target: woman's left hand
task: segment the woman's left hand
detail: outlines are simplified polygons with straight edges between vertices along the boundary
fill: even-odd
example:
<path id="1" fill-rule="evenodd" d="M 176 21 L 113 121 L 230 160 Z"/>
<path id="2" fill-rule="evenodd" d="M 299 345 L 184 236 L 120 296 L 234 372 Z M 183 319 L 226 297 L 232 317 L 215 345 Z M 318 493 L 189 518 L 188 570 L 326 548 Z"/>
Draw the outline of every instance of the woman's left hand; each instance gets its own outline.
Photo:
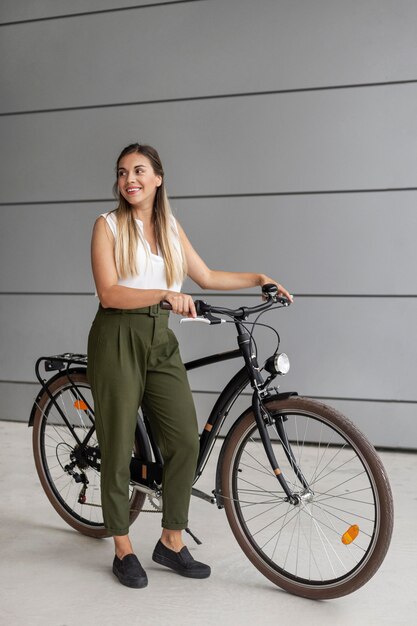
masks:
<path id="1" fill-rule="evenodd" d="M 278 295 L 286 297 L 290 302 L 293 302 L 293 297 L 281 284 L 269 277 L 265 275 L 262 275 L 261 278 L 260 285 L 261 287 L 266 284 L 271 283 L 276 285 L 278 290 Z"/>

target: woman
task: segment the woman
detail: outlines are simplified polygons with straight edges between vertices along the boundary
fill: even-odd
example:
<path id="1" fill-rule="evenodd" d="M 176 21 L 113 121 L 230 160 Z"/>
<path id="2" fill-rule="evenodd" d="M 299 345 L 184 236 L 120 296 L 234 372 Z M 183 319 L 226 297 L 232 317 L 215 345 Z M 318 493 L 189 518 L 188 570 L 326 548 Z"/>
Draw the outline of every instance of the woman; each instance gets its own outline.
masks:
<path id="1" fill-rule="evenodd" d="M 133 550 L 129 537 L 129 489 L 130 465 L 138 407 L 143 406 L 149 418 L 156 441 L 164 459 L 162 535 L 153 552 L 153 560 L 189 577 L 204 578 L 210 576 L 210 567 L 193 559 L 182 539 L 182 530 L 186 528 L 191 489 L 197 462 L 199 443 L 196 415 L 185 369 L 182 363 L 175 334 L 168 328 L 168 312 L 161 310 L 159 304 L 163 299 L 171 304 L 173 312 L 182 316 L 197 317 L 192 297 L 181 292 L 181 284 L 186 274 L 202 288 L 231 290 L 276 282 L 262 274 L 217 271 L 209 269 L 194 249 L 171 212 L 164 184 L 164 171 L 157 151 L 152 146 L 136 144 L 126 146 L 117 160 L 114 190 L 119 200 L 117 209 L 97 217 L 92 236 L 92 268 L 100 305 L 90 331 L 88 343 L 88 375 L 95 403 L 96 428 L 101 454 L 101 489 L 104 524 L 114 538 L 115 548 L 113 571 L 122 584 L 132 587 L 147 586 L 147 576 Z M 290 294 L 277 283 L 280 294 L 290 298 Z"/>

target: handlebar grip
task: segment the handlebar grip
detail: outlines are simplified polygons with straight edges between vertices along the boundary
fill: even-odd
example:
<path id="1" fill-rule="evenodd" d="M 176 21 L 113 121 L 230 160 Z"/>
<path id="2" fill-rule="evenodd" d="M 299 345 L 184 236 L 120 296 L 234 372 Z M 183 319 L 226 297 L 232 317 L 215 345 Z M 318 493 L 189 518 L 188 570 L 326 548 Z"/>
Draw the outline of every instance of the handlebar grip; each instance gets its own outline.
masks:
<path id="1" fill-rule="evenodd" d="M 210 306 L 205 302 L 201 300 L 195 300 L 194 303 L 196 310 L 197 316 L 202 316 L 202 315 L 210 310 Z"/>
<path id="2" fill-rule="evenodd" d="M 201 316 L 202 315 L 210 309 L 210 305 L 209 305 L 205 302 L 201 300 L 195 300 L 194 303 L 196 310 L 197 316 Z M 170 303 L 166 301 L 161 301 L 160 304 L 160 308 L 164 310 L 172 310 L 172 307 Z"/>

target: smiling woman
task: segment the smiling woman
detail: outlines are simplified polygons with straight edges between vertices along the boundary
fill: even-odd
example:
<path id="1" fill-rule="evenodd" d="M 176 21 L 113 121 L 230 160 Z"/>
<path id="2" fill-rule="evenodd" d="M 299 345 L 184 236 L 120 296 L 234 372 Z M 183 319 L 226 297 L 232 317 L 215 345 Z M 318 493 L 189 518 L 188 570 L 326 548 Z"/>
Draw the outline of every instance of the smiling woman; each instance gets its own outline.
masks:
<path id="1" fill-rule="evenodd" d="M 120 278 L 125 281 L 141 273 L 141 262 L 138 256 L 143 249 L 148 250 L 147 243 L 151 252 L 155 255 L 160 253 L 166 264 L 166 281 L 156 281 L 163 288 L 177 287 L 173 291 L 179 291 L 186 269 L 180 241 L 170 207 L 163 180 L 164 172 L 158 155 L 151 146 L 140 146 L 142 152 L 137 152 L 138 144 L 133 144 L 124 149 L 118 159 L 116 169 L 117 177 L 114 187 L 114 191 L 119 200 L 119 206 L 113 213 L 117 220 L 117 232 L 112 231 L 115 236 L 115 251 L 116 267 Z M 124 283 L 128 286 L 140 288 L 140 284 L 136 281 Z M 143 246 L 137 247 L 140 238 Z"/>
<path id="2" fill-rule="evenodd" d="M 174 313 L 196 318 L 194 302 L 190 295 L 181 292 L 181 285 L 186 274 L 202 288 L 227 290 L 275 283 L 280 294 L 293 299 L 283 287 L 264 274 L 211 270 L 198 255 L 172 214 L 164 184 L 164 171 L 157 151 L 149 145 L 131 144 L 124 149 L 117 160 L 114 191 L 118 201 L 117 208 L 98 217 L 94 227 L 92 241 L 92 268 L 100 305 L 88 336 L 88 376 L 94 400 L 96 428 L 101 457 L 101 493 L 104 524 L 109 534 L 114 536 L 116 554 L 112 569 L 122 584 L 132 587 L 147 586 L 147 576 L 134 553 L 129 538 L 129 492 L 130 466 L 139 406 L 144 408 L 164 461 L 162 480 L 163 503 L 162 534 L 153 552 L 153 560 L 189 577 L 206 579 L 210 574 L 210 566 L 193 559 L 182 539 L 181 532 L 188 527 L 188 510 L 199 450 L 198 427 L 193 399 L 175 335 L 168 327 L 168 312 L 158 306 L 162 300 L 168 301 Z"/>

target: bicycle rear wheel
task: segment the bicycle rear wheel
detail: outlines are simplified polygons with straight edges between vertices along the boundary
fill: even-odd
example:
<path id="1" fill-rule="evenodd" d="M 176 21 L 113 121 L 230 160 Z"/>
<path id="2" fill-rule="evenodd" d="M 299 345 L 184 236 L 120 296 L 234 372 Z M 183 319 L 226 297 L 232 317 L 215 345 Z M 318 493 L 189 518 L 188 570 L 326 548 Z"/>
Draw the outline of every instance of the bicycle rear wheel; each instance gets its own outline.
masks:
<path id="1" fill-rule="evenodd" d="M 294 594 L 315 599 L 336 598 L 353 592 L 369 580 L 381 564 L 389 547 L 393 524 L 393 505 L 390 487 L 382 464 L 374 448 L 353 423 L 331 407 L 306 398 L 292 397 L 285 399 L 274 399 L 266 404 L 274 419 L 274 425 L 268 428 L 275 454 L 286 481 L 297 497 L 297 504 L 290 503 L 270 466 L 260 439 L 252 409 L 248 410 L 236 423 L 226 438 L 221 471 L 221 480 L 223 501 L 230 526 L 242 549 L 255 566 L 272 582 Z M 277 426 L 281 422 L 288 438 L 287 442 L 279 440 Z M 290 449 L 302 474 L 294 471 Z"/>
<path id="2" fill-rule="evenodd" d="M 70 371 L 70 376 L 77 387 L 73 387 L 66 374 L 58 375 L 48 383 L 48 389 L 74 430 L 73 433 L 68 427 L 47 392 L 43 393 L 37 402 L 33 425 L 33 450 L 36 467 L 41 484 L 49 500 L 59 515 L 72 527 L 83 534 L 98 538 L 108 537 L 109 534 L 104 525 L 101 506 L 100 475 L 99 468 L 99 448 L 94 427 L 85 404 L 94 409 L 94 404 L 89 383 L 85 371 Z M 130 487 L 130 524 L 136 519 L 142 508 L 146 495 Z M 140 441 L 136 441 L 134 454 L 139 453 Z M 74 436 L 74 432 L 78 436 L 78 442 Z"/>

